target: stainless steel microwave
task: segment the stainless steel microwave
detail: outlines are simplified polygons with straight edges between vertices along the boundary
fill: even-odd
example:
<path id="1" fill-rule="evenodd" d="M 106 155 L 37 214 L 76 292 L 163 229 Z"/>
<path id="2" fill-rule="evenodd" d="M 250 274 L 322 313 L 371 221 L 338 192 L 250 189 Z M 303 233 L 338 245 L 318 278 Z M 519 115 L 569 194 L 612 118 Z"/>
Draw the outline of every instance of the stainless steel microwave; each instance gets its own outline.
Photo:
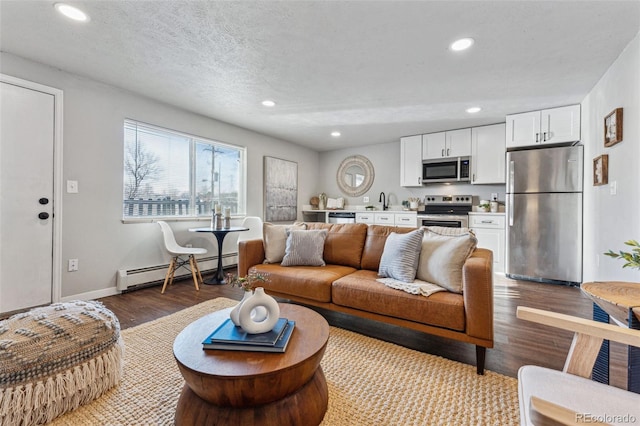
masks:
<path id="1" fill-rule="evenodd" d="M 458 157 L 454 158 L 429 160 L 423 160 L 422 177 L 422 183 L 461 182 L 470 181 L 470 174 L 471 170 L 470 163 L 470 157 Z"/>

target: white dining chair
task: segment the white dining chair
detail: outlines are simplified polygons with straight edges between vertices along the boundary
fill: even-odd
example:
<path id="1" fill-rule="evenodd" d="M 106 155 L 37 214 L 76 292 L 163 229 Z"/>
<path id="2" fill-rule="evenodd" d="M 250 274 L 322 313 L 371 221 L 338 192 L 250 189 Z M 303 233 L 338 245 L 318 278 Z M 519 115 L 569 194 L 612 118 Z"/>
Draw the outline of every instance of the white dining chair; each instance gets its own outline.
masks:
<path id="1" fill-rule="evenodd" d="M 182 247 L 176 241 L 171 227 L 165 221 L 157 221 L 163 233 L 165 247 L 168 252 L 173 256 L 167 272 L 161 292 L 163 295 L 168 284 L 172 284 L 176 270 L 181 267 L 186 267 L 187 263 L 189 264 L 194 283 L 196 290 L 199 290 L 199 281 L 202 282 L 202 277 L 196 260 L 194 255 L 201 254 L 206 254 L 207 250 L 203 248 Z"/>
<path id="2" fill-rule="evenodd" d="M 252 216 L 248 216 L 244 218 L 242 223 L 242 227 L 249 228 L 249 231 L 243 231 L 238 234 L 238 243 L 241 241 L 256 239 L 263 239 L 263 220 L 259 217 Z"/>
<path id="3" fill-rule="evenodd" d="M 518 306 L 517 311 L 517 318 L 574 332 L 574 339 L 562 371 L 531 365 L 522 366 L 518 373 L 518 388 L 521 426 L 554 426 L 563 425 L 578 426 L 586 424 L 635 424 L 640 418 L 640 395 L 632 392 L 590 380 L 593 367 L 604 339 L 640 347 L 640 331 L 614 325 L 528 307 Z"/>

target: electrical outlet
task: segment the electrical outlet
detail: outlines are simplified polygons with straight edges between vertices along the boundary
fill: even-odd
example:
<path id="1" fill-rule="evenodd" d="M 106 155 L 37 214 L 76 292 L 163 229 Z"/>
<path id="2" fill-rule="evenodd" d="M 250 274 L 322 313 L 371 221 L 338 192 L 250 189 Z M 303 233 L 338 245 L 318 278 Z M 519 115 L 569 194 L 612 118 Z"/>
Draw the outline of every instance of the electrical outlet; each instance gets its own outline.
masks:
<path id="1" fill-rule="evenodd" d="M 68 262 L 68 270 L 69 272 L 78 271 L 78 259 L 69 259 Z"/>
<path id="2" fill-rule="evenodd" d="M 496 193 L 491 193 L 491 201 L 498 201 L 498 194 Z"/>
<path id="3" fill-rule="evenodd" d="M 72 180 L 67 180 L 67 193 L 78 193 L 78 181 Z"/>
<path id="4" fill-rule="evenodd" d="M 368 203 L 369 202 L 369 198 L 370 197 L 367 196 L 363 197 L 363 201 L 364 203 Z"/>

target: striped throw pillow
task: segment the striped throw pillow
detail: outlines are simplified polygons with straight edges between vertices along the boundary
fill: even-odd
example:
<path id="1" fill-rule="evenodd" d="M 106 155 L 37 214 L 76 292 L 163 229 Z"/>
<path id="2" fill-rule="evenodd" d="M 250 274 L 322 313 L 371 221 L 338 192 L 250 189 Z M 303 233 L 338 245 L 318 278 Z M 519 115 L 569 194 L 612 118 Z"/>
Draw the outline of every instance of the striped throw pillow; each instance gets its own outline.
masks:
<path id="1" fill-rule="evenodd" d="M 287 238 L 284 258 L 281 263 L 281 266 L 325 266 L 325 262 L 323 258 L 324 245 L 327 234 L 327 229 L 322 230 L 290 230 Z"/>
<path id="2" fill-rule="evenodd" d="M 387 237 L 380 263 L 378 275 L 382 277 L 394 278 L 394 279 L 405 282 L 413 282 L 415 278 L 420 254 L 421 246 L 424 230 L 421 228 L 405 234 L 392 233 Z"/>

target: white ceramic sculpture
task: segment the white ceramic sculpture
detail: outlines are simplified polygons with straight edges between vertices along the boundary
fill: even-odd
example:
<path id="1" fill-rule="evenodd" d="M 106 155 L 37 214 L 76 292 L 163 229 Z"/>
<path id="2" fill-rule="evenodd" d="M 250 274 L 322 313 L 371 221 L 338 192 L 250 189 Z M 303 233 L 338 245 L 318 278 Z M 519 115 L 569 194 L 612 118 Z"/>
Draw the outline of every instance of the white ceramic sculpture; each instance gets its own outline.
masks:
<path id="1" fill-rule="evenodd" d="M 279 319 L 280 311 L 279 306 L 276 300 L 264 292 L 264 288 L 259 287 L 254 290 L 253 295 L 243 302 L 241 302 L 238 312 L 238 321 L 241 328 L 246 332 L 250 334 L 255 334 L 267 332 L 273 329 Z"/>

